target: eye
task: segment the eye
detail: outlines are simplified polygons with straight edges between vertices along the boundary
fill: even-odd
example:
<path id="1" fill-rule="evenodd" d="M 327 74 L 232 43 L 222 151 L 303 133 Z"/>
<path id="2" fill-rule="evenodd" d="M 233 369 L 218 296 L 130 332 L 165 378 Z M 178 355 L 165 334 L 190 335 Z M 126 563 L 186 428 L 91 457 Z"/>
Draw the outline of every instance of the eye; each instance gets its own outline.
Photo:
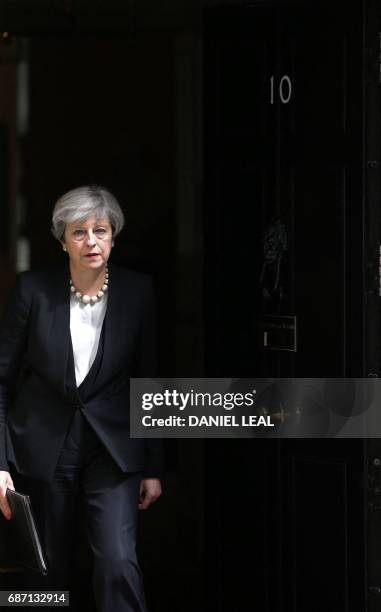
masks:
<path id="1" fill-rule="evenodd" d="M 79 238 L 84 236 L 84 230 L 80 229 L 76 229 L 75 231 L 74 229 L 73 235 L 74 237 Z"/>
<path id="2" fill-rule="evenodd" d="M 105 228 L 98 228 L 95 230 L 95 234 L 99 236 L 103 236 L 106 235 L 107 231 Z"/>

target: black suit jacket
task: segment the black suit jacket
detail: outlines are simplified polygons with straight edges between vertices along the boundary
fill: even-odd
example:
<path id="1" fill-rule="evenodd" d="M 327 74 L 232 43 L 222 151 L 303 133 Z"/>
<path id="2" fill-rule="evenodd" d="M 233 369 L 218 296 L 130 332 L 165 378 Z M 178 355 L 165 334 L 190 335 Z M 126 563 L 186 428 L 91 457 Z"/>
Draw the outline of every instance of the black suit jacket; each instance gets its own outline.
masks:
<path id="1" fill-rule="evenodd" d="M 124 472 L 141 471 L 147 477 L 159 477 L 161 472 L 161 453 L 160 442 L 155 440 L 131 439 L 129 435 L 129 378 L 133 376 L 150 377 L 155 375 L 155 331 L 152 283 L 146 275 L 109 265 L 109 293 L 104 325 L 104 339 L 102 363 L 90 393 L 84 402 L 68 380 L 68 360 L 70 356 L 70 310 L 69 267 L 21 273 L 0 331 L 0 469 L 8 469 L 8 461 L 12 462 L 21 473 L 47 481 L 51 480 L 69 426 L 75 410 L 80 408 L 118 465 Z"/>

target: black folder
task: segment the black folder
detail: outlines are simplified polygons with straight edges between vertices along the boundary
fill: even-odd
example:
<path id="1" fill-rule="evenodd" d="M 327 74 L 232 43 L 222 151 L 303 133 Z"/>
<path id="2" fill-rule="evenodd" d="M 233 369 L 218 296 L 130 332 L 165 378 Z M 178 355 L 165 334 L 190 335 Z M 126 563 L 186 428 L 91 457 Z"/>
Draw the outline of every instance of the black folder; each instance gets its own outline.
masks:
<path id="1" fill-rule="evenodd" d="M 30 499 L 28 495 L 25 495 L 7 488 L 7 499 L 11 509 L 12 517 L 10 520 L 6 519 L 0 511 L 0 561 L 3 566 L 12 567 L 22 567 L 34 570 L 43 574 L 47 574 L 47 567 L 33 515 Z"/>

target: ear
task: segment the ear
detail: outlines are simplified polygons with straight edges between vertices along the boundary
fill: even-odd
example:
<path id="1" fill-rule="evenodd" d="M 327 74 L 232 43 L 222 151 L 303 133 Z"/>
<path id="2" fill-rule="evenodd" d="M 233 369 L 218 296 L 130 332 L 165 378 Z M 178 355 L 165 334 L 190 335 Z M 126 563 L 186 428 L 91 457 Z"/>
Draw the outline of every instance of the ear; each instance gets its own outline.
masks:
<path id="1" fill-rule="evenodd" d="M 60 242 L 63 248 L 63 252 L 64 251 L 66 252 L 67 250 L 65 242 L 62 240 L 60 240 Z"/>

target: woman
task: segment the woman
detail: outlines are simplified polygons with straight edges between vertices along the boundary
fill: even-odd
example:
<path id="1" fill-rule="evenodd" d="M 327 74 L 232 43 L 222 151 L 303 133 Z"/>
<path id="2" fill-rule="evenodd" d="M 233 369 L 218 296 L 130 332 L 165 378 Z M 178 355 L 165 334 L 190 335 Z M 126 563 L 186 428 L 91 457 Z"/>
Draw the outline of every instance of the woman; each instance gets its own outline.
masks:
<path id="1" fill-rule="evenodd" d="M 135 551 L 137 508 L 145 509 L 160 496 L 161 452 L 156 440 L 129 439 L 129 378 L 133 376 L 155 376 L 154 321 L 152 287 L 147 276 L 107 264 L 114 242 L 124 223 L 123 213 L 114 196 L 103 187 L 89 186 L 71 190 L 58 200 L 53 211 L 53 233 L 68 257 L 68 263 L 61 269 L 50 269 L 20 274 L 0 335 L 0 508 L 7 519 L 12 518 L 5 494 L 7 487 L 14 488 L 9 470 L 11 466 L 24 488 L 32 483 L 32 500 L 40 527 L 49 570 L 47 588 L 62 590 L 69 585 L 68 577 L 71 564 L 71 541 L 74 537 L 80 497 L 84 505 L 87 532 L 93 559 L 93 587 L 97 609 L 103 612 L 145 611 L 146 607 L 140 572 Z"/>

